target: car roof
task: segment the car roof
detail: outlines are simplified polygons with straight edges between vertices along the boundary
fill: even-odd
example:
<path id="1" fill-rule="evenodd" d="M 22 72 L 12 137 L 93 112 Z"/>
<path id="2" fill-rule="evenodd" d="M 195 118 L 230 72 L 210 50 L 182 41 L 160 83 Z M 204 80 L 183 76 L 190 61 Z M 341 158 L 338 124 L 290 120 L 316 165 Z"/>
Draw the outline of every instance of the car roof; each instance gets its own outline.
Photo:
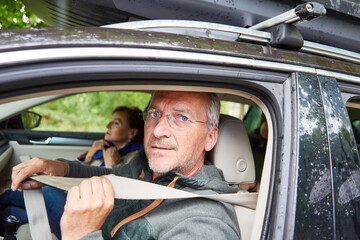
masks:
<path id="1" fill-rule="evenodd" d="M 121 29 L 90 27 L 52 27 L 50 28 L 3 30 L 0 33 L 0 53 L 4 52 L 34 49 L 69 47 L 125 47 L 148 48 L 185 51 L 192 52 L 209 53 L 213 55 L 225 55 L 285 63 L 297 65 L 317 68 L 360 76 L 360 71 L 359 64 L 344 60 L 295 51 L 280 49 L 271 47 L 264 45 L 245 42 L 240 42 L 193 36 L 187 36 L 178 34 L 139 30 Z"/>

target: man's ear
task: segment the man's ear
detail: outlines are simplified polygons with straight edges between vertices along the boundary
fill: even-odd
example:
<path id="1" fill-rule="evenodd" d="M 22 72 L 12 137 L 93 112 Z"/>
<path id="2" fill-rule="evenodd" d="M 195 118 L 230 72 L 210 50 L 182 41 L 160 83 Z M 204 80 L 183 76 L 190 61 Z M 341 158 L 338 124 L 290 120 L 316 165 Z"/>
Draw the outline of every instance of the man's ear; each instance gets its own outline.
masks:
<path id="1" fill-rule="evenodd" d="M 210 151 L 215 145 L 217 141 L 218 137 L 218 127 L 214 127 L 207 133 L 205 145 L 204 148 L 205 146 L 205 151 Z"/>
<path id="2" fill-rule="evenodd" d="M 132 128 L 131 130 L 130 128 L 129 135 L 129 139 L 133 139 L 138 133 L 138 129 L 134 128 Z"/>

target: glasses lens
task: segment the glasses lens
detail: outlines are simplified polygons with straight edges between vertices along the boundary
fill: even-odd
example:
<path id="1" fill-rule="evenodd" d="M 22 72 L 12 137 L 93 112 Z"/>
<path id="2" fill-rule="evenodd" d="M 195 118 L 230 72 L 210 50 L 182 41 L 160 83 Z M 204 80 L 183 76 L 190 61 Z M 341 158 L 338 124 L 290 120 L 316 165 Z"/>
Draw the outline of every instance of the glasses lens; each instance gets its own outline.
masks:
<path id="1" fill-rule="evenodd" d="M 143 116 L 144 121 L 151 122 L 155 122 L 159 121 L 160 117 L 161 119 L 162 114 L 156 111 L 151 110 L 149 111 L 144 111 Z"/>
<path id="2" fill-rule="evenodd" d="M 173 127 L 181 128 L 185 128 L 187 127 L 189 123 L 189 119 L 185 116 L 179 113 L 172 113 L 170 116 L 170 120 L 173 124 L 172 123 Z"/>
<path id="3" fill-rule="evenodd" d="M 194 120 L 190 120 L 188 117 L 181 113 L 175 112 L 167 115 L 163 115 L 163 114 L 155 110 L 146 111 L 142 112 L 143 120 L 151 124 L 157 124 L 160 120 L 162 116 L 166 117 L 168 121 L 170 126 L 173 128 L 180 129 L 188 127 L 190 123 L 196 122 L 198 122 Z"/>

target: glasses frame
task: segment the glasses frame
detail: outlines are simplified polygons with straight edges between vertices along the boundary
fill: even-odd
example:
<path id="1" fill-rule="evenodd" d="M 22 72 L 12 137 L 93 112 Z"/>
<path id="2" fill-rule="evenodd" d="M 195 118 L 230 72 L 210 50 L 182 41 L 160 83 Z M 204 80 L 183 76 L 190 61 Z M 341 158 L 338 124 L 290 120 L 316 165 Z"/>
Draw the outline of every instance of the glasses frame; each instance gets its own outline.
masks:
<path id="1" fill-rule="evenodd" d="M 155 112 L 159 113 L 160 116 L 157 118 L 153 118 L 154 120 L 157 119 L 156 124 L 160 121 L 163 116 L 165 116 L 167 119 L 171 127 L 174 128 L 175 125 L 177 127 L 175 128 L 183 129 L 184 127 L 179 126 L 176 122 L 174 115 L 175 114 L 180 112 L 173 112 L 168 114 L 164 114 L 159 111 L 155 110 L 146 110 L 142 113 L 141 114 L 143 117 L 144 122 L 146 122 L 149 118 L 148 116 L 149 112 Z M 208 124 L 208 122 L 204 121 L 197 120 L 186 118 L 188 119 L 184 122 L 186 126 L 188 122 L 191 123 L 197 123 Z"/>

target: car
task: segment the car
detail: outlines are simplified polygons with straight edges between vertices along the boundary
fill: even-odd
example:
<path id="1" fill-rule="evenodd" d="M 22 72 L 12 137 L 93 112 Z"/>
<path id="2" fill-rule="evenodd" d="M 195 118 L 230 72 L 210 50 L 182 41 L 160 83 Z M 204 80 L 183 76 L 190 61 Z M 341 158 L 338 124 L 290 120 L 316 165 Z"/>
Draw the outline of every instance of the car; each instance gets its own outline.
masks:
<path id="1" fill-rule="evenodd" d="M 1 30 L 0 35 L 0 155 L 1 185 L 9 187 L 12 166 L 36 156 L 54 159 L 59 158 L 76 159 L 78 155 L 86 151 L 95 139 L 102 138 L 103 133 L 49 129 L 40 131 L 36 129 L 42 122 L 36 106 L 72 95 L 113 91 L 120 95 L 124 92 L 151 94 L 157 90 L 216 92 L 222 101 L 222 114 L 235 116 L 241 124 L 245 123 L 248 134 L 259 127 L 263 115 L 268 127 L 267 140 L 263 159 L 245 163 L 245 169 L 261 172 L 261 180 L 255 209 L 236 206 L 242 239 L 360 239 L 360 168 L 358 147 L 360 143 L 360 53 L 312 42 L 304 42 L 301 49 L 279 45 L 275 47 L 270 45 L 271 33 L 252 29 L 204 22 L 173 20 L 149 20 L 118 24 L 105 27 L 55 27 L 32 29 Z M 244 170 L 241 160 L 235 157 L 234 161 L 223 160 L 225 179 L 227 168 L 240 173 Z M 252 174 L 249 178 L 240 183 L 254 182 L 256 176 Z M 279 31 L 287 35 L 289 24 Z M 238 134 L 229 144 L 243 137 Z M 218 143 L 226 142 L 226 135 Z M 142 111 L 148 102 L 143 102 Z"/>

